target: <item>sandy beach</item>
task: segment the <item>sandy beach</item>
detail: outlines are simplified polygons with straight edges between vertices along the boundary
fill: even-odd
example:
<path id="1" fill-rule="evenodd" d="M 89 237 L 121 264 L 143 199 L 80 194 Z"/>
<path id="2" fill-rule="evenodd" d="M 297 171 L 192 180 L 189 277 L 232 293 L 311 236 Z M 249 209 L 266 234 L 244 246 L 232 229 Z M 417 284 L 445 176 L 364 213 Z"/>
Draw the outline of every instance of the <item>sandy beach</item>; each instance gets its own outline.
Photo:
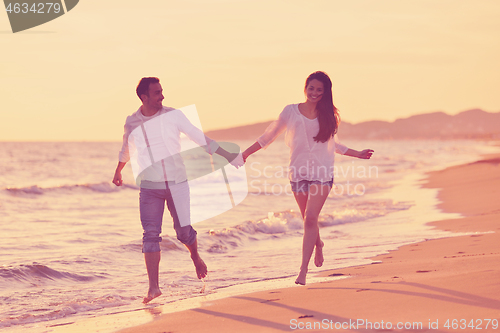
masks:
<path id="1" fill-rule="evenodd" d="M 395 251 L 373 258 L 374 264 L 324 272 L 324 275 L 348 277 L 344 279 L 231 297 L 210 302 L 194 309 L 158 316 L 153 322 L 119 331 L 123 333 L 148 332 L 264 332 L 306 330 L 368 331 L 473 332 L 480 328 L 484 332 L 500 331 L 498 324 L 500 316 L 500 263 L 499 233 L 500 209 L 498 203 L 500 192 L 500 156 L 487 156 L 484 160 L 431 173 L 425 187 L 439 188 L 440 208 L 448 212 L 461 213 L 464 218 L 432 222 L 436 228 L 465 234 L 461 236 L 427 241 L 402 247 Z"/>

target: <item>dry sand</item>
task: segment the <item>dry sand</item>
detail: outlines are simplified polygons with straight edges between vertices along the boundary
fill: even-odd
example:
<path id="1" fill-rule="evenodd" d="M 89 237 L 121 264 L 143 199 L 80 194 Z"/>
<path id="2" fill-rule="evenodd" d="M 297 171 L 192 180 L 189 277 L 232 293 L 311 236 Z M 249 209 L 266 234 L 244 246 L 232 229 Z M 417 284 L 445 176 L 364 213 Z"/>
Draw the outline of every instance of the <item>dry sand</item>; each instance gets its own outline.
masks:
<path id="1" fill-rule="evenodd" d="M 482 161 L 455 167 L 430 174 L 426 187 L 441 188 L 439 196 L 442 210 L 464 214 L 464 218 L 434 222 L 434 226 L 446 230 L 469 233 L 468 235 L 428 241 L 402 247 L 395 251 L 374 258 L 375 264 L 330 271 L 324 275 L 345 275 L 346 279 L 236 296 L 214 301 L 194 309 L 159 316 L 152 322 L 120 331 L 120 333 L 155 332 L 265 332 L 298 331 L 386 332 L 395 331 L 418 332 L 478 332 L 500 332 L 500 327 L 494 328 L 500 317 L 500 157 L 491 156 Z"/>

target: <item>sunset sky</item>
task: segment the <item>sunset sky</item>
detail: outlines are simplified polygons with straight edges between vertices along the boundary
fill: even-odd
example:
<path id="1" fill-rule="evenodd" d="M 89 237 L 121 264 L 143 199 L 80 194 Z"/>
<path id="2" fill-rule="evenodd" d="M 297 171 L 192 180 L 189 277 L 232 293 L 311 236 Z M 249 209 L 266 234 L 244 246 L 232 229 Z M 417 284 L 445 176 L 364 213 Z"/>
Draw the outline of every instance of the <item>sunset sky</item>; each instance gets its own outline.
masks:
<path id="1" fill-rule="evenodd" d="M 419 113 L 438 111 L 454 114 L 472 108 L 481 108 L 490 112 L 500 112 L 500 1 L 496 0 L 341 0 L 141 0 L 81 0 L 73 10 L 52 21 L 24 32 L 12 34 L 6 11 L 0 14 L 0 141 L 117 141 L 121 139 L 125 118 L 141 106 L 134 89 L 142 76 L 160 77 L 165 96 L 164 105 L 178 107 L 196 104 L 204 131 L 276 119 L 285 105 L 303 101 L 303 85 L 307 74 L 321 69 L 332 77 L 335 101 L 343 120 L 354 123 L 375 119 L 391 121 Z"/>

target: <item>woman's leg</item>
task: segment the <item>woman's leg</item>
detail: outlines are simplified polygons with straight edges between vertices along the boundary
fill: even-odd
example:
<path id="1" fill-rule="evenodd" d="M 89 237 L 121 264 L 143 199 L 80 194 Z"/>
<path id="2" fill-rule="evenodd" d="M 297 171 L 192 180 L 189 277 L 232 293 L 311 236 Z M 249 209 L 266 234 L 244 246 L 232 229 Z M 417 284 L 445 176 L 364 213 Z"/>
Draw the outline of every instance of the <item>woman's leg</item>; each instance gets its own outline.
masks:
<path id="1" fill-rule="evenodd" d="M 319 231 L 319 227 L 318 229 L 318 233 L 316 242 L 315 247 L 315 255 L 314 262 L 317 267 L 321 267 L 324 261 L 323 254 L 323 248 L 324 244 L 320 237 Z M 305 210 L 306 210 L 309 193 L 310 192 L 294 192 L 294 195 L 297 203 L 301 212 L 302 217 L 304 220 L 305 214 Z"/>
<path id="2" fill-rule="evenodd" d="M 330 191 L 330 187 L 327 185 L 322 185 L 312 184 L 306 201 L 301 193 L 296 194 L 296 199 L 302 212 L 302 206 L 305 202 L 305 207 L 303 215 L 304 217 L 304 230 L 302 254 L 302 262 L 299 274 L 295 282 L 298 284 L 305 285 L 308 266 L 312 253 L 315 247 L 317 251 L 321 251 L 322 246 L 322 242 L 319 236 L 318 218 L 325 201 Z M 321 258 L 322 260 L 322 252 L 320 252 Z"/>
<path id="3" fill-rule="evenodd" d="M 302 218 L 304 219 L 305 213 L 306 208 L 309 194 L 309 192 L 293 192 L 295 198 L 300 210 Z"/>

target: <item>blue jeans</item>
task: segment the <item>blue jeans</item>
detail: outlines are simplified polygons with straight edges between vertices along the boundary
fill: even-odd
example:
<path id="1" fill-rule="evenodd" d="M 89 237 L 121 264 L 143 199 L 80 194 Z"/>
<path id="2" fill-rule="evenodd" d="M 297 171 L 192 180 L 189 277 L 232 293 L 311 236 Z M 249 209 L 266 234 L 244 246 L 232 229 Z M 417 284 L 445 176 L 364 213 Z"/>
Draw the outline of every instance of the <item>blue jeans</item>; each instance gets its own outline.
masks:
<path id="1" fill-rule="evenodd" d="M 310 188 L 310 186 L 314 184 L 319 185 L 328 185 L 331 189 L 333 186 L 333 178 L 332 180 L 325 182 L 317 181 L 313 181 L 303 180 L 296 182 L 290 181 L 291 186 L 291 190 L 295 193 L 299 193 L 301 192 L 305 193 L 309 192 Z"/>
<path id="2" fill-rule="evenodd" d="M 178 240 L 184 244 L 189 245 L 193 244 L 196 239 L 196 232 L 189 222 L 189 187 L 187 182 L 171 185 L 165 184 L 165 189 L 151 189 L 141 187 L 139 197 L 141 222 L 143 229 L 143 242 L 142 253 L 159 252 L 160 248 L 159 243 L 163 240 L 160 236 L 162 229 L 162 222 L 165 205 L 165 201 L 173 220 L 173 224 Z"/>

